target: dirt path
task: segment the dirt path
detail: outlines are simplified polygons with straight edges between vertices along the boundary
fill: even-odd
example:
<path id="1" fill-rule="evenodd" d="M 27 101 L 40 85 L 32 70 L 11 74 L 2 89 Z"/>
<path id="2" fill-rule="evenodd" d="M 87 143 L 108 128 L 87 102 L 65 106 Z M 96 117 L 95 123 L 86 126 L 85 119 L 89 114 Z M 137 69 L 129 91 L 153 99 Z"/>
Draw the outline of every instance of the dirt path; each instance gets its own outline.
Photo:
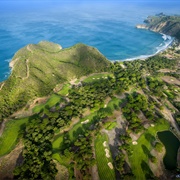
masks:
<path id="1" fill-rule="evenodd" d="M 26 62 L 27 74 L 26 78 L 30 77 L 29 76 L 29 69 L 28 62 L 29 64 L 29 59 L 27 59 Z"/>
<path id="2" fill-rule="evenodd" d="M 33 52 L 30 47 L 30 45 L 28 45 L 27 48 L 27 50 L 31 52 L 32 54 Z"/>
<path id="3" fill-rule="evenodd" d="M 15 59 L 9 63 L 9 66 L 12 70 L 15 64 L 19 59 L 20 58 L 17 58 Z"/>
<path id="4" fill-rule="evenodd" d="M 56 167 L 58 171 L 57 176 L 56 174 L 55 180 L 68 180 L 69 179 L 69 175 L 68 170 L 65 166 L 59 164 L 58 162 L 54 160 L 55 164 L 56 162 Z"/>
<path id="5" fill-rule="evenodd" d="M 171 125 L 175 130 L 178 137 L 180 140 L 180 129 L 178 125 L 173 117 L 171 111 L 170 113 L 170 109 L 169 111 L 165 106 L 164 109 L 161 111 L 162 113 L 165 117 L 170 123 Z M 154 100 L 161 104 L 157 99 L 156 97 L 152 96 L 151 96 Z"/>
<path id="6" fill-rule="evenodd" d="M 155 163 L 153 163 L 149 161 L 149 163 L 150 167 L 153 172 L 153 174 L 161 180 L 166 180 L 170 179 L 170 176 L 168 175 L 163 162 L 163 158 L 165 154 L 165 148 L 163 148 L 163 152 L 158 153 L 158 152 L 153 149 L 151 152 L 151 154 L 157 158 L 157 162 Z"/>
<path id="7" fill-rule="evenodd" d="M 63 134 L 65 132 L 70 131 L 73 127 L 73 126 L 79 122 L 79 118 L 74 118 L 71 120 L 71 124 L 67 127 L 61 130 L 60 131 L 60 132 L 55 135 L 58 135 Z"/>
<path id="8" fill-rule="evenodd" d="M 5 83 L 2 83 L 0 88 L 0 92 L 1 91 Z"/>
<path id="9" fill-rule="evenodd" d="M 7 120 L 5 119 L 4 119 L 1 124 L 0 127 L 0 137 L 2 135 L 4 130 L 5 126 Z"/>
<path id="10" fill-rule="evenodd" d="M 176 133 L 179 139 L 180 139 L 180 129 L 178 125 L 174 119 L 170 111 L 166 108 L 164 108 L 163 113 L 163 114 L 168 121 L 169 119 L 169 121 L 173 127 L 176 131 Z"/>
<path id="11" fill-rule="evenodd" d="M 29 59 L 27 59 L 26 62 L 26 77 L 22 78 L 24 80 L 28 78 L 29 76 L 29 67 L 28 62 L 29 64 Z"/>
<path id="12" fill-rule="evenodd" d="M 180 81 L 174 77 L 170 76 L 164 76 L 160 78 L 162 79 L 162 80 L 170 84 L 173 84 L 180 85 Z"/>

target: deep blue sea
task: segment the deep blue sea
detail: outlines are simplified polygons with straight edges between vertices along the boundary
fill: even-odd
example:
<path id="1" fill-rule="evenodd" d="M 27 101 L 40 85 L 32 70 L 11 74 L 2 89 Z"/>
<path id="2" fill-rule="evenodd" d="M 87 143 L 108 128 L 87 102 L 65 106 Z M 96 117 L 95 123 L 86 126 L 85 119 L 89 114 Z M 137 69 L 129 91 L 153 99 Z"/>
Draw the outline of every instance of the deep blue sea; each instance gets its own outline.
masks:
<path id="1" fill-rule="evenodd" d="M 110 2 L 106 1 L 84 1 L 82 0 L 68 1 L 64 4 L 63 1 L 27 1 L 8 1 L 0 1 L 0 81 L 7 79 L 10 73 L 9 64 L 17 50 L 30 43 L 38 43 L 39 41 L 46 40 L 60 44 L 64 48 L 68 47 L 80 42 L 95 47 L 110 60 L 120 60 L 133 59 L 138 57 L 142 58 L 156 53 L 168 46 L 171 42 L 173 38 L 163 35 L 145 30 L 135 28 L 136 24 L 143 23 L 143 20 L 149 15 L 153 15 L 162 12 L 170 15 L 180 13 L 180 2 L 175 0 L 167 0 L 161 1 L 147 0 L 146 2 L 138 0 L 130 1 L 114 1 Z"/>

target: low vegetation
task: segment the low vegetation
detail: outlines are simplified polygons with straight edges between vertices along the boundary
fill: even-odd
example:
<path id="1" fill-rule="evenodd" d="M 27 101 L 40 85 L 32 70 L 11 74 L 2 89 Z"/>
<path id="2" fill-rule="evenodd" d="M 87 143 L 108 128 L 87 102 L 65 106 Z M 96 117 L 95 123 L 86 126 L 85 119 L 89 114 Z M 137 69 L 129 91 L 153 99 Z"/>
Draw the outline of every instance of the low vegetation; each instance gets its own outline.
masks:
<path id="1" fill-rule="evenodd" d="M 8 153 L 14 148 L 18 141 L 21 136 L 22 138 L 22 135 L 24 132 L 25 127 L 28 122 L 29 118 L 24 118 L 22 119 L 10 120 L 10 121 L 6 123 L 6 126 L 3 132 L 3 133 L 0 138 L 0 157 Z"/>

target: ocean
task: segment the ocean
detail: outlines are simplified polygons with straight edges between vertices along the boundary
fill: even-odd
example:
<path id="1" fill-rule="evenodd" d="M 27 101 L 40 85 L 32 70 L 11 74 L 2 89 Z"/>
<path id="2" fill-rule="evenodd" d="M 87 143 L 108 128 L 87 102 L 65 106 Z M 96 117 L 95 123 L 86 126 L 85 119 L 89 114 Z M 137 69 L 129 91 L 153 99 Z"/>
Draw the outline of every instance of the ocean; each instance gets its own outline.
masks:
<path id="1" fill-rule="evenodd" d="M 177 1 L 164 0 L 164 1 L 129 1 L 114 1 L 110 2 L 106 1 L 68 1 L 64 3 L 61 1 L 40 1 L 4 1 L 0 2 L 0 82 L 8 78 L 11 71 L 9 67 L 9 63 L 17 51 L 24 46 L 28 44 L 38 43 L 43 40 L 51 41 L 59 44 L 64 48 L 69 47 L 77 43 L 83 43 L 95 47 L 111 61 L 118 60 L 132 60 L 138 58 L 144 58 L 157 53 L 167 47 L 172 42 L 173 37 L 168 36 L 146 30 L 135 28 L 136 24 L 139 24 L 150 15 L 154 15 L 158 13 L 163 12 L 170 15 L 180 13 L 180 3 Z"/>

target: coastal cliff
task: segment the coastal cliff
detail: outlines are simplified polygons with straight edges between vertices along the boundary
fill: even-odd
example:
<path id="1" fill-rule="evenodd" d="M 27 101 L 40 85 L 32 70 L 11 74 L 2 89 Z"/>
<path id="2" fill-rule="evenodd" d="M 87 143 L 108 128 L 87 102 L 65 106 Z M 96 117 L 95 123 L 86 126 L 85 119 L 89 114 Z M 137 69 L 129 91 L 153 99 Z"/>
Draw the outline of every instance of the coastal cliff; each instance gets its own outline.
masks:
<path id="1" fill-rule="evenodd" d="M 168 16 L 162 13 L 159 14 L 154 16 L 148 16 L 146 20 L 144 20 L 144 23 L 146 24 L 139 24 L 135 27 L 141 29 L 148 29 L 152 31 L 161 33 L 175 37 L 180 43 L 180 33 L 179 28 L 180 30 L 180 16 Z"/>

